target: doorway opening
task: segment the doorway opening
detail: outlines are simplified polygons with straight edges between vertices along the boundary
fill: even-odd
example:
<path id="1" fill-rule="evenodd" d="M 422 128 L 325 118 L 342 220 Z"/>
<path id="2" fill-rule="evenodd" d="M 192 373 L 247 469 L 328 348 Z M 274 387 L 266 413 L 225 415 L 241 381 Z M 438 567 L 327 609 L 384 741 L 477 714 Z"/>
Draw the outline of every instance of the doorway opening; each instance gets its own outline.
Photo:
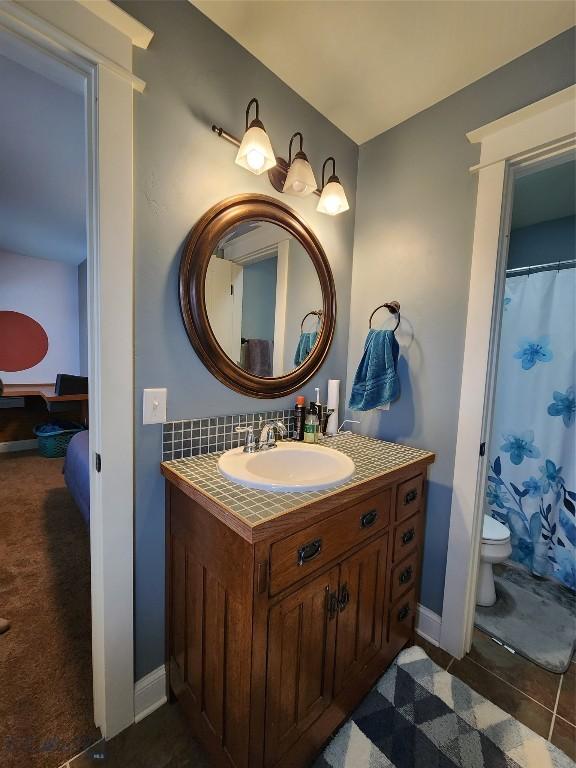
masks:
<path id="1" fill-rule="evenodd" d="M 576 425 L 575 393 L 576 349 L 576 161 L 573 153 L 566 153 L 545 161 L 519 168 L 512 176 L 506 207 L 511 210 L 506 240 L 505 271 L 498 294 L 501 302 L 499 328 L 494 333 L 491 353 L 496 372 L 491 406 L 491 423 L 486 442 L 487 470 L 475 624 L 500 642 L 551 672 L 562 674 L 569 668 L 576 640 Z"/>
<path id="2" fill-rule="evenodd" d="M 48 79 L 61 78 L 63 84 L 80 81 L 85 107 L 87 287 L 89 453 L 91 638 L 93 721 L 107 740 L 135 722 L 133 610 L 133 161 L 133 90 L 142 92 L 146 84 L 132 73 L 130 64 L 133 45 L 147 48 L 153 33 L 110 3 L 98 8 L 77 2 L 71 15 L 62 15 L 59 8 L 44 4 L 42 17 L 13 2 L 0 7 L 0 40 L 3 56 L 25 65 Z M 96 16 L 101 33 L 96 40 L 93 34 Z M 38 390 L 40 399 L 51 400 L 49 392 Z M 32 164 L 24 170 L 33 175 L 40 170 Z M 11 665 L 3 665 L 1 673 L 11 674 Z M 48 741 L 43 752 L 50 751 L 53 741 Z M 42 643 L 35 649 L 38 656 L 42 655 Z"/>
<path id="3" fill-rule="evenodd" d="M 3 620 L 0 648 L 2 663 L 0 718 L 7 728 L 2 747 L 3 761 L 12 766 L 58 765 L 95 742 L 102 735 L 94 723 L 92 667 L 88 346 L 88 202 L 87 95 L 83 75 L 15 42 L 0 54 L 0 100 L 4 106 L 0 130 L 1 179 L 0 201 L 0 528 L 3 550 L 0 566 L 0 615 Z"/>

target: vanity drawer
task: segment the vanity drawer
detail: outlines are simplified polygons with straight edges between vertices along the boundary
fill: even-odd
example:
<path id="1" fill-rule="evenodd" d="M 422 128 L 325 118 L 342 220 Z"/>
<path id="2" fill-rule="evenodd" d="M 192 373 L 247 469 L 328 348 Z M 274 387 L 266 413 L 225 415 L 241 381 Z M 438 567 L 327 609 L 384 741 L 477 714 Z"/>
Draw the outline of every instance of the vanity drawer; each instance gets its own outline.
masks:
<path id="1" fill-rule="evenodd" d="M 391 489 L 387 489 L 372 497 L 271 545 L 270 560 L 270 594 L 274 595 L 315 571 L 338 556 L 387 527 L 389 523 L 392 497 Z"/>
<path id="2" fill-rule="evenodd" d="M 402 520 L 410 515 L 423 508 L 423 501 L 422 497 L 423 491 L 423 475 L 419 475 L 398 485 L 397 491 L 396 508 L 396 513 L 395 517 L 396 521 Z"/>
<path id="3" fill-rule="evenodd" d="M 416 590 L 414 589 L 392 605 L 389 615 L 388 630 L 388 643 L 395 649 L 395 653 L 399 651 L 411 638 L 415 624 L 416 610 Z"/>
<path id="4" fill-rule="evenodd" d="M 421 513 L 417 513 L 396 526 L 394 534 L 393 557 L 393 561 L 397 562 L 414 549 L 420 547 L 422 543 L 424 528 L 424 515 Z"/>
<path id="5" fill-rule="evenodd" d="M 416 585 L 418 577 L 419 555 L 418 549 L 410 555 L 393 567 L 391 581 L 391 601 L 394 602 L 403 593 L 412 587 Z"/>

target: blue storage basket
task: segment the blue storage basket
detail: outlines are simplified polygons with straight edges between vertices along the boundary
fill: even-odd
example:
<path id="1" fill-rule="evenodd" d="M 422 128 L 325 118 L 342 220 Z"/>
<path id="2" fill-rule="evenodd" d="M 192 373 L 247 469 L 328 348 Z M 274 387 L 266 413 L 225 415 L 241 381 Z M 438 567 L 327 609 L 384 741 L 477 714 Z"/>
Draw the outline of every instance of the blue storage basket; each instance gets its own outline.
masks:
<path id="1" fill-rule="evenodd" d="M 34 428 L 34 433 L 38 439 L 38 448 L 40 455 L 49 458 L 57 458 L 66 456 L 67 446 L 74 435 L 83 430 L 82 426 L 69 422 L 60 422 L 40 425 Z"/>

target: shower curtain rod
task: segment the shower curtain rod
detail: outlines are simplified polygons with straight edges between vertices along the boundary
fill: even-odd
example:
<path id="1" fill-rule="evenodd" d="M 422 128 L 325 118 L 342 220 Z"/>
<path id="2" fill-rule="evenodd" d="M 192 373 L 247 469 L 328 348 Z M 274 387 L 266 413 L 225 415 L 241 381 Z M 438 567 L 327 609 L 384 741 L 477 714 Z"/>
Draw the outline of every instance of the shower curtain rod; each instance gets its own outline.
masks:
<path id="1" fill-rule="evenodd" d="M 537 272 L 566 269 L 576 267 L 576 259 L 570 259 L 551 263 L 511 269 L 506 269 L 506 277 L 513 276 L 519 276 L 532 274 Z"/>

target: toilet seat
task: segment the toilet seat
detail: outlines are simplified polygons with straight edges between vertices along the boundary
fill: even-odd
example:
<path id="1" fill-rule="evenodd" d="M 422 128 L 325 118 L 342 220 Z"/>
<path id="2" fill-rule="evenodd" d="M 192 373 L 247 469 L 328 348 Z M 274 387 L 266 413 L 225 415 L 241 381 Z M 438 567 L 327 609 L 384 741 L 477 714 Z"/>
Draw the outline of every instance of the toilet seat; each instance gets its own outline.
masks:
<path id="1" fill-rule="evenodd" d="M 485 514 L 483 523 L 482 540 L 483 543 L 501 543 L 510 540 L 510 531 L 506 526 L 487 514 Z"/>

